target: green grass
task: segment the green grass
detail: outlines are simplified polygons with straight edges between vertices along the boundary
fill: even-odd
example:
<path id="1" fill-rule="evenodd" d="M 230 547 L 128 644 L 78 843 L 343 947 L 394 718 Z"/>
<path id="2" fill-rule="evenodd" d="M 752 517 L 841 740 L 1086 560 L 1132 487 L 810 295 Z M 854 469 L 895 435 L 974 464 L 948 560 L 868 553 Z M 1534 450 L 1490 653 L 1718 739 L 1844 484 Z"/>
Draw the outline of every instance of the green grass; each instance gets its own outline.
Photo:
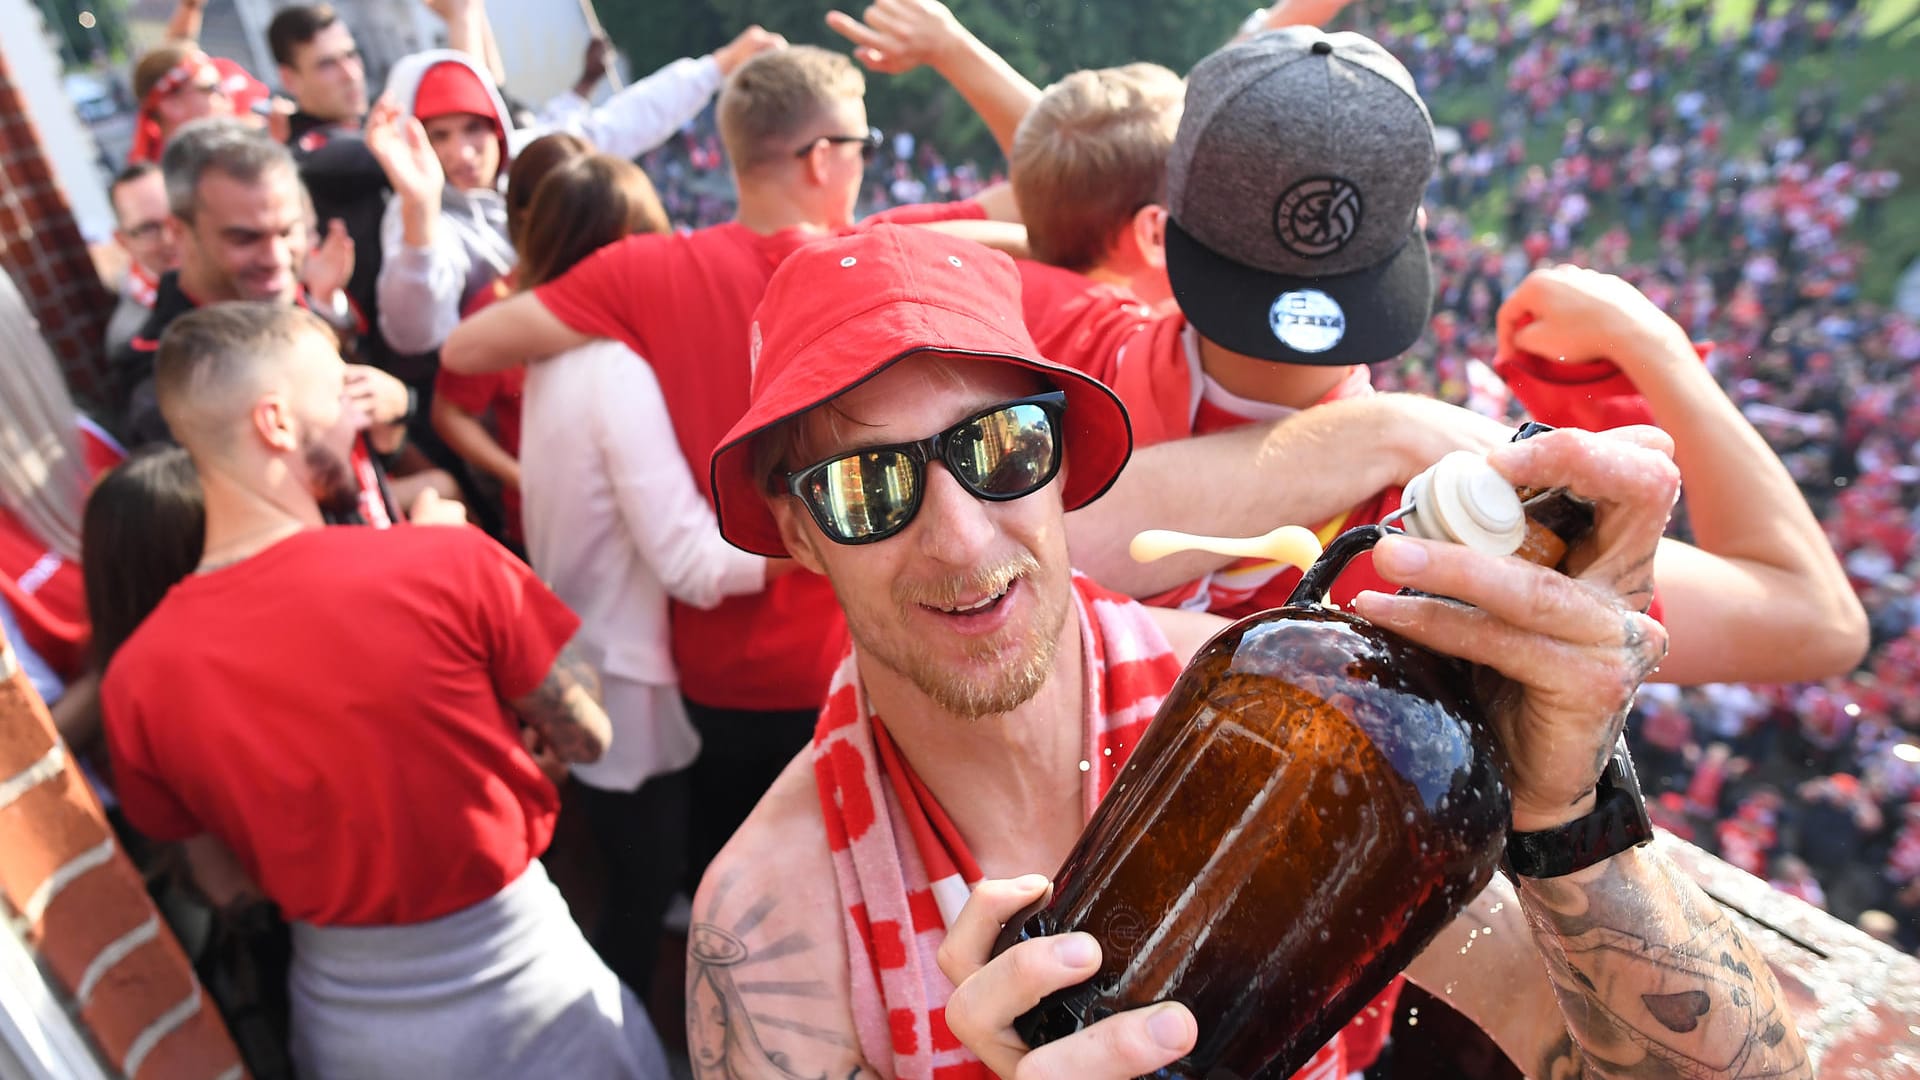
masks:
<path id="1" fill-rule="evenodd" d="M 1853 113 L 1867 95 L 1896 79 L 1920 82 L 1920 0 L 1867 0 L 1866 38 L 1857 52 L 1849 55 L 1836 46 L 1826 54 L 1806 57 L 1789 65 L 1774 93 L 1773 112 L 1784 116 L 1804 89 L 1832 87 L 1840 116 Z M 1904 182 L 1885 207 L 1879 230 L 1871 237 L 1855 235 L 1866 247 L 1868 256 L 1860 277 L 1863 298 L 1884 304 L 1889 298 L 1898 275 L 1920 255 L 1920 86 L 1914 86 L 1904 107 L 1892 111 L 1889 127 L 1876 146 L 1872 165 L 1898 169 Z M 1500 74 L 1496 85 L 1437 94 L 1430 104 L 1438 123 L 1463 126 L 1478 117 L 1496 115 L 1505 73 Z M 1646 117 L 1624 94 L 1611 109 L 1589 119 L 1629 143 L 1646 130 Z M 1755 0 L 1714 0 L 1711 17 L 1717 34 L 1743 32 L 1752 18 Z M 1494 191 L 1468 209 L 1476 233 L 1498 233 L 1504 221 L 1507 194 L 1496 185 Z M 1736 154 L 1753 148 L 1762 118 L 1734 116 L 1722 144 Z M 1561 132 L 1544 128 L 1528 138 L 1528 162 L 1546 164 L 1558 154 Z M 1563 0 L 1529 0 L 1529 11 L 1537 26 L 1548 23 Z M 1635 254 L 1643 257 L 1652 250 L 1651 237 L 1636 237 Z M 1407 25 L 1410 29 L 1432 20 L 1423 14 Z"/>

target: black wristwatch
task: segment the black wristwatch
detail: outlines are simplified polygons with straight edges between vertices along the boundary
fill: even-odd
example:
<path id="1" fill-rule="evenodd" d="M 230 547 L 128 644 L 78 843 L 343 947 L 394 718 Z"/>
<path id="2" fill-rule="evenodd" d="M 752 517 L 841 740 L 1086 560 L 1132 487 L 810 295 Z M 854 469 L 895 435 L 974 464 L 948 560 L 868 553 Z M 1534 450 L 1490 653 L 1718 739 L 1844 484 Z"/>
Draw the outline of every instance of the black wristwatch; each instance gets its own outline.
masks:
<path id="1" fill-rule="evenodd" d="M 1508 831 L 1503 867 L 1510 875 L 1533 878 L 1554 878 L 1581 870 L 1652 839 L 1652 826 L 1623 735 L 1617 744 L 1612 759 L 1597 781 L 1595 808 L 1585 816 L 1552 829 L 1533 832 Z"/>

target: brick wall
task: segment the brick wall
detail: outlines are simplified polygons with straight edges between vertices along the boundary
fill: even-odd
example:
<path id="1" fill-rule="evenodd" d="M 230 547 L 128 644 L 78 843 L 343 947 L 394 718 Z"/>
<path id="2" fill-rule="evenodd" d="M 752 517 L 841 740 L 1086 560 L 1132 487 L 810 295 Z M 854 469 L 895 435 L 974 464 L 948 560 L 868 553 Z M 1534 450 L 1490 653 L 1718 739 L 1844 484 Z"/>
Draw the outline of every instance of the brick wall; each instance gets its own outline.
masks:
<path id="1" fill-rule="evenodd" d="M 55 734 L 49 714 L 0 634 L 0 902 L 0 915 L 15 917 L 60 994 L 70 1001 L 105 1059 L 117 1073 L 135 1080 L 237 1080 L 245 1074 L 238 1054 L 213 1004 L 197 981 L 187 959 L 149 899 L 140 876 L 118 846 L 77 765 Z"/>
<path id="2" fill-rule="evenodd" d="M 0 53 L 0 267 L 12 276 L 41 325 L 42 333 L 64 368 L 74 394 L 97 403 L 106 400 L 105 360 L 101 343 L 115 299 L 100 282 L 67 201 L 53 175 L 4 53 Z"/>

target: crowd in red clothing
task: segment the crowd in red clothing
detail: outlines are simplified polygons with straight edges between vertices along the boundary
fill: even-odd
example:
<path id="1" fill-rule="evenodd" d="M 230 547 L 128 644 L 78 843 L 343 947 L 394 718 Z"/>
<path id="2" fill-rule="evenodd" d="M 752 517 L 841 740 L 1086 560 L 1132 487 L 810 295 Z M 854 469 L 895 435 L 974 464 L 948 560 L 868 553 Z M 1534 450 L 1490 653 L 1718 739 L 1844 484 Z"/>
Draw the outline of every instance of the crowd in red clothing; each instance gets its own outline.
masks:
<path id="1" fill-rule="evenodd" d="M 106 678 L 106 739 L 132 837 L 224 843 L 243 883 L 223 898 L 264 895 L 301 924 L 292 984 L 298 1022 L 337 1037 L 297 1048 L 343 1073 L 408 1041 L 407 1020 L 313 988 L 367 967 L 425 994 L 437 940 L 419 928 L 475 913 L 552 938 L 501 929 L 501 955 L 580 958 L 566 973 L 528 961 L 527 977 L 590 996 L 647 990 L 663 917 L 810 739 L 846 635 L 826 579 L 722 543 L 708 461 L 747 403 L 762 342 L 754 311 L 778 266 L 809 244 L 886 225 L 977 226 L 1025 197 L 993 170 L 949 161 L 919 138 L 867 130 L 859 71 L 844 57 L 752 29 L 708 57 L 679 61 L 604 104 L 563 100 L 545 136 L 520 130 L 482 59 L 457 50 L 408 57 L 381 104 L 327 91 L 320 69 L 358 70 L 351 33 L 319 4 L 283 12 L 273 46 L 300 110 L 279 140 L 232 116 L 162 116 L 161 104 L 195 104 L 211 61 L 187 46 L 169 52 L 151 96 L 162 171 L 131 171 L 113 192 L 132 251 L 143 197 L 160 198 L 179 251 L 153 251 L 155 287 L 126 297 L 144 315 L 116 359 L 123 429 L 152 444 L 113 479 L 160 462 L 204 491 L 202 523 L 140 601 L 103 584 L 90 599 L 133 617 L 90 659 L 73 632 L 35 652 L 62 667 L 49 698 Z M 1861 668 L 1808 685 L 1648 690 L 1630 729 L 1660 822 L 1793 893 L 1910 947 L 1920 944 L 1920 463 L 1920 324 L 1860 297 L 1861 242 L 1898 179 L 1874 155 L 1904 91 L 1893 86 L 1847 113 L 1814 96 L 1777 113 L 1731 92 L 1808 49 L 1846 49 L 1862 23 L 1837 7 L 1817 34 L 1803 5 L 1765 4 L 1745 37 L 1715 42 L 1697 5 L 1656 26 L 1629 4 L 1571 6 L 1538 32 L 1500 5 L 1454 4 L 1419 33 L 1385 34 L 1431 94 L 1489 86 L 1501 105 L 1423 167 L 1383 181 L 1413 215 L 1424 185 L 1433 280 L 1395 294 L 1354 298 L 1407 324 L 1393 347 L 1361 355 L 1286 334 L 1281 304 L 1259 310 L 1258 345 L 1218 344 L 1216 324 L 1170 299 L 1167 269 L 1109 243 L 1101 266 L 1020 264 L 1030 333 L 1049 357 L 1107 382 L 1132 411 L 1135 447 L 1263 427 L 1402 388 L 1509 420 L 1556 378 L 1571 422 L 1600 429 L 1637 415 L 1625 369 L 1588 355 L 1604 394 L 1564 393 L 1568 372 L 1528 365 L 1496 321 L 1522 295 L 1545 328 L 1592 336 L 1555 299 L 1593 301 L 1621 325 L 1678 322 L 1731 400 L 1772 443 L 1805 497 L 1749 438 L 1775 511 L 1819 515 L 1872 620 L 1873 650 Z M 61 510 L 21 525 L 34 542 L 7 556 L 14 616 L 66 565 L 58 594 L 77 606 L 78 512 L 86 487 L 69 406 L 56 417 L 74 451 Z M 555 782 L 574 791 L 606 872 L 607 919 L 575 928 L 537 861 L 560 814 Z M 1161 605 L 1238 615 L 1284 598 L 1294 571 L 1258 560 L 1225 566 L 1153 597 Z M 563 1027 L 483 996 L 433 1006 L 440 1023 L 479 1016 L 613 1039 L 603 1050 L 643 1075 L 659 1049 L 646 1025 Z M 235 372 L 283 350 L 317 374 L 284 392 L 300 404 L 233 411 Z M 1809 590 L 1810 625 L 1859 624 L 1832 555 L 1816 540 Z M 300 701 L 250 679 L 300 662 L 353 673 Z M 1317 523 L 1326 537 L 1398 507 L 1400 476 Z M 120 533 L 92 529 L 95 568 L 145 553 L 142 508 Z M 1018 127 L 1070 95 L 1028 87 L 1027 113 L 989 118 L 1018 173 Z M 392 844 L 346 844 L 339 833 L 397 830 L 425 782 L 437 812 Z M 296 754 L 219 727 L 256 715 L 297 728 Z M 1152 185 L 1117 235 L 1137 244 L 1170 224 Z M 1235 361 L 1295 374 L 1286 392 L 1229 390 Z M 1650 103 L 1630 141 L 1588 120 L 1623 97 Z M 896 11 L 984 52 L 940 5 L 919 0 Z M 1157 109 L 1152 73 L 1114 68 L 1108 84 Z M 327 608 L 309 627 L 266 607 L 279 591 Z M 372 957 L 355 932 L 371 926 L 423 951 Z M 513 552 L 468 531 L 406 528 L 470 515 Z M 1730 118 L 1759 108 L 1756 142 L 1733 146 Z M 1746 431 L 1732 412 L 1675 440 Z M 206 624 L 204 649 L 241 662 L 209 663 L 177 627 Z M 1621 276 L 1620 282 L 1540 271 L 1563 261 Z M 1471 227 L 1504 195 L 1503 236 Z M 282 817 L 271 806 L 288 787 L 314 796 Z M 225 240 L 234 231 L 269 238 L 244 258 Z M 1526 160 L 1542 132 L 1558 138 L 1549 163 Z M 1715 396 L 1689 358 L 1678 386 Z M 1404 26 L 1413 5 L 1390 5 L 1368 19 Z M 1449 431 L 1500 426 L 1449 409 Z M 338 1032 L 392 1020 L 364 1046 Z M 1385 69 L 1394 61 L 1370 43 L 1342 41 Z M 742 112 L 801 119 L 761 132 Z M 190 754 L 168 736 L 209 724 Z M 1659 359 L 1687 352 L 1684 338 L 1664 335 Z M 347 767 L 368 746 L 379 767 Z M 408 679 L 417 660 L 441 681 Z"/>

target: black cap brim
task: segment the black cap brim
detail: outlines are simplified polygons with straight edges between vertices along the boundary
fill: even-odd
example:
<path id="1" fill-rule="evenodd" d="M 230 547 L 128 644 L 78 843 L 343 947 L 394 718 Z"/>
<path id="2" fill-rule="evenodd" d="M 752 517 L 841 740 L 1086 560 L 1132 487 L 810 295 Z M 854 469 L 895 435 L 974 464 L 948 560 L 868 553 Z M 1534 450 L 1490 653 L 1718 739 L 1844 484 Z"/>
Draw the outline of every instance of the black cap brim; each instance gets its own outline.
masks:
<path id="1" fill-rule="evenodd" d="M 1351 274 L 1309 277 L 1275 274 L 1232 261 L 1208 249 L 1169 218 L 1166 236 L 1166 256 L 1172 291 L 1183 313 L 1204 337 L 1234 352 L 1278 362 L 1320 366 L 1369 364 L 1391 359 L 1408 349 L 1423 334 L 1431 314 L 1434 287 L 1424 231 L 1416 228 L 1394 256 L 1377 265 Z M 1276 312 L 1290 296 L 1289 305 L 1320 326 L 1279 327 Z M 1338 326 L 1331 325 L 1336 311 L 1311 293 L 1320 293 L 1337 305 Z M 1331 338 L 1326 348 L 1315 347 Z"/>

